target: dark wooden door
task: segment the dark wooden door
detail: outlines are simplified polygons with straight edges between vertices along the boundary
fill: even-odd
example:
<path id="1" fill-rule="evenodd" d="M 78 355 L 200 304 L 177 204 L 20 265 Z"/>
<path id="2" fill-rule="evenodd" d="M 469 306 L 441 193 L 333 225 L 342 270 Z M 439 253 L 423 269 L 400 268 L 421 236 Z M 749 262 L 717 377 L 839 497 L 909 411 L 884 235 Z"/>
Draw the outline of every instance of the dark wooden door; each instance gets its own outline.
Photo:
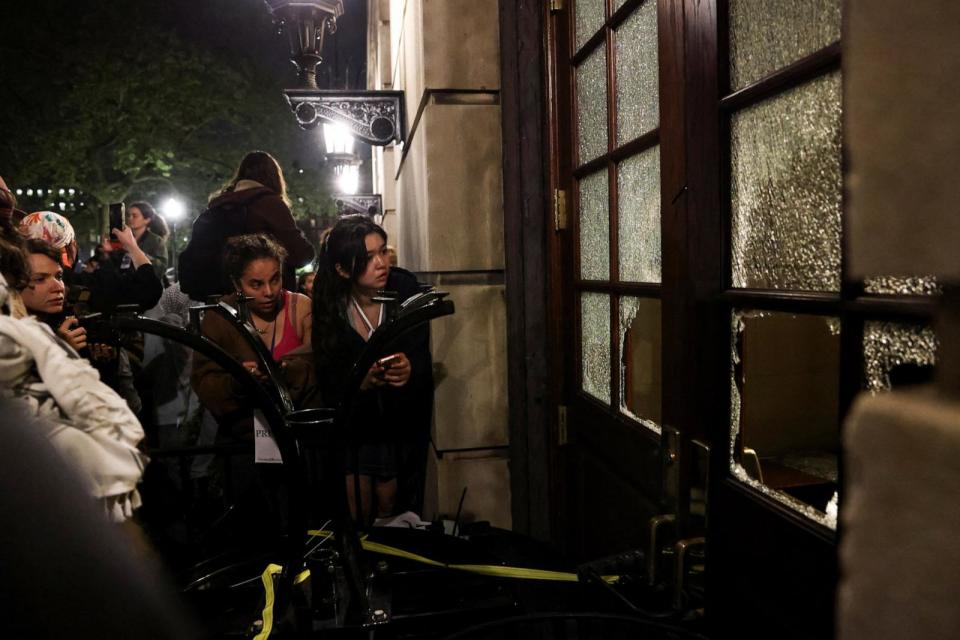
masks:
<path id="1" fill-rule="evenodd" d="M 557 497 L 567 549 L 585 559 L 642 546 L 650 517 L 665 510 L 662 487 L 663 375 L 663 256 L 661 244 L 661 170 L 658 12 L 656 2 L 615 2 L 582 0 L 550 15 L 548 32 L 552 107 L 551 183 L 558 216 L 551 245 L 555 256 L 552 290 L 556 318 L 555 393 L 560 407 L 559 460 L 562 491 Z"/>
<path id="2" fill-rule="evenodd" d="M 717 637 L 819 638 L 832 636 L 836 561 L 836 504 L 842 505 L 841 424 L 854 395 L 862 391 L 881 392 L 898 380 L 922 379 L 932 366 L 936 340 L 930 327 L 934 281 L 878 277 L 857 283 L 846 276 L 844 253 L 841 0 L 568 0 L 543 7 L 548 133 L 548 199 L 553 205 L 546 237 L 549 397 L 561 409 L 557 416 L 553 498 L 558 536 L 575 555 L 588 558 L 646 545 L 650 516 L 665 512 L 675 517 L 675 538 L 707 532 L 706 614 Z M 696 442 L 709 447 L 709 481 L 704 482 Z M 699 507 L 706 490 L 706 521 Z"/>

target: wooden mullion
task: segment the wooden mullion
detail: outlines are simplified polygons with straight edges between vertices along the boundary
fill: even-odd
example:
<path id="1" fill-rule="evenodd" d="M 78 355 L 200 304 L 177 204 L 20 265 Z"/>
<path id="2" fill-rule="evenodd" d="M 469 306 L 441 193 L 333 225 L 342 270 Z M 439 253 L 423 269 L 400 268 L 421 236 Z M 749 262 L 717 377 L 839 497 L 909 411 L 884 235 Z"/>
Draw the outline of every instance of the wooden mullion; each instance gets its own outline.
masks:
<path id="1" fill-rule="evenodd" d="M 641 6 L 645 2 L 653 2 L 657 0 L 627 0 L 622 6 L 613 12 L 608 22 L 608 26 L 613 29 L 617 28 Z"/>
<path id="2" fill-rule="evenodd" d="M 619 412 L 620 402 L 620 385 L 619 364 L 620 360 L 619 339 L 619 296 L 615 294 L 609 295 L 610 311 L 610 328 L 611 332 L 610 339 L 610 394 L 611 410 L 615 412 Z"/>
<path id="3" fill-rule="evenodd" d="M 606 37 L 605 39 L 606 25 L 597 32 L 593 34 L 576 53 L 571 56 L 570 61 L 572 66 L 578 66 L 582 63 L 600 46 L 605 46 Z M 575 39 L 570 42 L 575 42 Z"/>
<path id="4" fill-rule="evenodd" d="M 601 293 L 606 293 L 636 297 L 651 298 L 661 298 L 662 286 L 658 283 L 640 283 L 579 280 L 574 284 L 578 290 Z"/>
<path id="5" fill-rule="evenodd" d="M 649 149 L 659 144 L 659 128 L 656 128 L 608 152 L 577 167 L 573 172 L 574 177 L 580 178 L 595 172 L 609 162 L 619 162 Z"/>
<path id="6" fill-rule="evenodd" d="M 844 300 L 844 306 L 852 312 L 875 319 L 912 322 L 932 322 L 936 317 L 938 306 L 938 298 L 934 296 L 892 296 L 864 295 L 851 300 Z"/>
<path id="7" fill-rule="evenodd" d="M 845 312 L 853 313 L 874 318 L 895 321 L 932 321 L 936 315 L 937 298 L 932 296 L 897 297 L 893 296 L 862 296 L 851 300 L 845 299 L 839 293 L 751 289 L 728 289 L 719 296 L 720 301 L 734 307 L 774 311 L 838 315 Z M 584 285 L 591 286 L 592 282 Z"/>
<path id="8" fill-rule="evenodd" d="M 618 281 L 619 275 L 619 231 L 617 165 L 611 159 L 607 164 L 608 190 L 608 247 L 609 263 L 608 279 L 612 282 Z M 617 135 L 616 64 L 616 51 L 613 30 L 606 25 L 604 29 L 606 40 L 606 64 L 607 134 L 607 157 L 616 146 Z M 611 410 L 616 411 L 620 405 L 619 354 L 619 296 L 610 293 L 610 365 L 609 369 Z M 609 19 L 613 0 L 606 0 L 605 5 L 606 15 Z"/>
<path id="9" fill-rule="evenodd" d="M 658 127 L 612 150 L 609 155 L 611 160 L 619 162 L 629 157 L 647 150 L 659 144 L 659 127 Z"/>
<path id="10" fill-rule="evenodd" d="M 721 99 L 720 106 L 722 110 L 730 112 L 739 110 L 800 85 L 821 75 L 839 68 L 841 61 L 841 42 L 836 42 L 807 56 Z"/>
<path id="11" fill-rule="evenodd" d="M 621 162 L 630 157 L 648 150 L 660 144 L 660 129 L 656 128 L 616 148 L 581 165 L 573 170 L 573 176 L 578 179 L 582 178 L 598 171 L 609 162 Z"/>
<path id="12" fill-rule="evenodd" d="M 609 161 L 609 154 L 604 154 L 581 165 L 572 171 L 572 175 L 579 180 L 606 167 Z"/>

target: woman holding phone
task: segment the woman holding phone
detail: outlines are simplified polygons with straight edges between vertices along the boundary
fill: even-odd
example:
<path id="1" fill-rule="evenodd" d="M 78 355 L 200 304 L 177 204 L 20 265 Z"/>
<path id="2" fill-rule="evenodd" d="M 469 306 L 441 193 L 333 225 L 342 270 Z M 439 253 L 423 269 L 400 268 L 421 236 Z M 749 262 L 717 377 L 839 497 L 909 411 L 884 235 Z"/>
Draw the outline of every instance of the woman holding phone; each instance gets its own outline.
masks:
<path id="1" fill-rule="evenodd" d="M 405 336 L 395 352 L 386 355 L 371 366 L 362 382 L 352 425 L 362 442 L 356 463 L 347 456 L 346 485 L 349 505 L 354 518 L 366 524 L 374 517 L 385 518 L 393 515 L 398 506 L 398 486 L 403 485 L 400 497 L 404 507 L 418 509 L 422 498 L 423 470 L 432 408 L 433 392 L 428 329 L 424 327 Z M 411 273 L 399 268 L 391 268 L 385 231 L 365 215 L 342 216 L 323 239 L 319 254 L 313 294 L 313 346 L 318 376 L 325 402 L 330 406 L 338 405 L 344 394 L 343 383 L 367 341 L 385 320 L 386 308 L 374 299 L 380 290 L 396 292 L 401 301 L 420 292 L 419 284 Z M 356 514 L 358 485 L 362 514 Z"/>

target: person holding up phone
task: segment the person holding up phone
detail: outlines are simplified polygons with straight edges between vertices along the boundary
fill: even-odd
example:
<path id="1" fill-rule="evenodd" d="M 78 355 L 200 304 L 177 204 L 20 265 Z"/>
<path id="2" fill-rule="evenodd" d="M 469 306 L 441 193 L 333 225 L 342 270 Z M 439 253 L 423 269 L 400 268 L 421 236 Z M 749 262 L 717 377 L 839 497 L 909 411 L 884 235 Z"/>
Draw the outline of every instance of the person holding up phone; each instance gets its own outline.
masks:
<path id="1" fill-rule="evenodd" d="M 129 204 L 125 210 L 125 218 L 126 226 L 131 229 L 138 246 L 144 254 L 148 256 L 153 267 L 159 278 L 164 281 L 167 264 L 167 244 L 169 233 L 169 229 L 164 219 L 149 202 L 141 201 Z"/>
<path id="2" fill-rule="evenodd" d="M 72 268 L 77 258 L 78 250 L 74 229 L 68 219 L 54 212 L 42 211 L 31 213 L 20 221 L 19 230 L 23 237 L 40 240 L 48 244 L 60 253 L 60 262 L 64 269 L 64 279 L 68 288 L 79 285 L 90 290 L 90 310 L 109 313 L 118 305 L 136 304 L 143 311 L 155 307 L 163 291 L 162 284 L 150 264 L 150 259 L 138 246 L 132 231 L 123 224 L 122 207 L 115 221 L 119 225 L 110 231 L 115 243 L 130 256 L 133 269 L 121 272 L 109 257 L 115 249 L 109 238 L 104 238 L 100 249 L 104 255 L 96 271 L 75 273 Z"/>
<path id="3" fill-rule="evenodd" d="M 374 517 L 387 518 L 400 508 L 417 510 L 421 508 L 424 472 L 433 398 L 432 366 L 429 349 L 429 329 L 425 326 L 404 337 L 394 353 L 387 354 L 372 365 L 363 380 L 352 427 L 362 440 L 356 465 L 346 456 L 346 485 L 351 515 L 366 524 Z M 313 344 L 318 377 L 326 405 L 335 406 L 342 400 L 344 381 L 365 344 L 385 319 L 386 308 L 374 299 L 380 290 L 394 291 L 402 301 L 420 292 L 420 287 L 412 273 L 398 268 L 391 268 L 385 231 L 365 215 L 349 215 L 340 218 L 322 241 L 314 285 Z M 358 484 L 362 514 L 356 512 L 357 496 L 355 490 Z"/>

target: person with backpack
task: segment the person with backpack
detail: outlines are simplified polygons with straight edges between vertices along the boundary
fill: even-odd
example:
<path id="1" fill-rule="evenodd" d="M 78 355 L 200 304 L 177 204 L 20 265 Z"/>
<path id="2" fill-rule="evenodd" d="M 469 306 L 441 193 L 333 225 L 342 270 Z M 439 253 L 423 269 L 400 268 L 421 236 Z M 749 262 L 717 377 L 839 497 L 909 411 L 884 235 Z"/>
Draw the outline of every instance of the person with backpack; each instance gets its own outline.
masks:
<path id="1" fill-rule="evenodd" d="M 206 210 L 195 220 L 190 242 L 179 259 L 181 289 L 195 300 L 203 300 L 210 296 L 229 292 L 231 284 L 225 279 L 220 267 L 224 248 L 229 238 L 241 235 L 264 233 L 271 236 L 285 249 L 287 256 L 283 269 L 283 286 L 290 291 L 297 291 L 296 269 L 312 261 L 315 255 L 314 248 L 297 227 L 290 210 L 283 173 L 278 163 L 270 154 L 263 151 L 252 151 L 243 158 L 234 175 L 221 190 L 213 195 Z"/>

